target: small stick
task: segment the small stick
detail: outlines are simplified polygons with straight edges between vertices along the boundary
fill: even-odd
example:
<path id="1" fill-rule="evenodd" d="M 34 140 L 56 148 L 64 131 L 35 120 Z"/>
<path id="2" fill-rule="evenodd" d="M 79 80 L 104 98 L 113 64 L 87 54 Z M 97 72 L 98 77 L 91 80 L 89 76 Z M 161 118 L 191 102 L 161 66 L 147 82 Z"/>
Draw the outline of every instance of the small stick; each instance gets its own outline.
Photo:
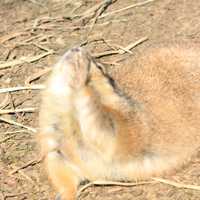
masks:
<path id="1" fill-rule="evenodd" d="M 198 190 L 200 191 L 200 186 L 187 184 L 182 183 L 178 183 L 170 180 L 159 178 L 152 178 L 153 180 L 158 182 L 173 186 L 179 188 L 189 189 Z"/>
<path id="2" fill-rule="evenodd" d="M 45 7 L 43 4 L 35 0 L 28 0 L 32 3 L 38 5 L 42 7 Z"/>
<path id="3" fill-rule="evenodd" d="M 98 18 L 106 9 L 110 4 L 111 3 L 113 2 L 111 1 L 105 1 L 105 3 L 100 6 L 96 12 L 94 19 L 92 21 L 91 28 L 90 26 L 89 30 L 87 34 L 87 39 L 89 36 L 89 35 L 92 31 L 96 22 L 97 22 Z"/>
<path id="4" fill-rule="evenodd" d="M 46 68 L 44 69 L 43 69 L 36 73 L 28 77 L 25 81 L 25 85 L 30 85 L 31 82 L 39 78 L 45 74 L 51 71 L 53 69 L 51 68 Z"/>
<path id="5" fill-rule="evenodd" d="M 0 139 L 0 144 L 4 143 L 9 140 L 15 137 L 17 135 L 11 135 L 6 137 L 1 140 Z"/>
<path id="6" fill-rule="evenodd" d="M 35 133 L 37 132 L 37 130 L 31 127 L 23 125 L 23 124 L 16 122 L 12 120 L 7 119 L 2 117 L 0 117 L 0 121 L 6 122 L 6 123 L 21 127 L 26 129 Z"/>
<path id="7" fill-rule="evenodd" d="M 27 43 L 37 39 L 41 37 L 45 37 L 41 34 L 40 36 L 40 34 L 29 38 L 24 41 L 23 42 L 23 43 Z"/>
<path id="8" fill-rule="evenodd" d="M 32 178 L 27 175 L 24 171 L 20 170 L 17 171 L 19 175 L 22 175 L 25 179 L 29 180 L 32 184 L 36 184 L 35 183 Z M 13 166 L 11 167 L 16 169 L 16 166 L 15 165 L 11 165 Z M 14 177 L 14 175 L 10 173 L 9 175 L 12 177 Z M 18 176 L 18 178 L 19 178 L 19 177 Z M 21 178 L 21 177 L 20 176 L 20 178 Z"/>
<path id="9" fill-rule="evenodd" d="M 113 3 L 117 1 L 118 0 L 105 0 L 101 2 L 93 7 L 94 11 L 90 13 L 89 11 L 89 16 L 87 16 L 87 12 L 85 17 L 84 15 L 81 19 L 81 20 L 86 18 L 89 17 L 91 18 L 94 17 L 92 20 L 91 26 L 90 27 L 87 33 L 86 38 L 88 38 L 94 27 L 94 26 L 98 19 L 101 14 L 102 16 L 102 14 L 108 7 L 109 6 Z M 89 18 L 88 22 L 90 20 Z"/>
<path id="10" fill-rule="evenodd" d="M 130 44 L 124 48 L 122 48 L 124 49 L 120 51 L 120 49 L 119 52 L 121 52 L 122 55 L 124 52 L 129 52 L 130 53 L 131 52 L 132 53 L 130 50 L 135 47 L 144 42 L 148 40 L 148 38 L 146 37 L 144 37 L 140 39 L 135 42 L 134 42 Z"/>
<path id="11" fill-rule="evenodd" d="M 12 134 L 19 133 L 28 132 L 28 130 L 22 129 L 21 130 L 13 131 L 4 132 L 0 132 L 0 135 L 4 134 L 9 135 L 7 134 Z"/>
<path id="12" fill-rule="evenodd" d="M 149 39 L 146 37 L 144 37 L 135 42 L 130 44 L 122 49 L 125 49 L 123 50 L 121 49 L 117 50 L 111 50 L 95 54 L 91 55 L 95 58 L 99 58 L 105 56 L 113 55 L 118 54 L 123 54 L 127 52 L 132 53 L 130 50 L 135 47 L 147 40 Z"/>
<path id="13" fill-rule="evenodd" d="M 36 110 L 36 108 L 33 108 L 29 107 L 31 108 L 27 108 L 15 109 L 0 109 L 0 115 L 3 114 L 15 113 L 24 112 L 35 112 Z"/>
<path id="14" fill-rule="evenodd" d="M 37 39 L 41 37 L 43 35 L 38 35 L 31 37 L 23 41 L 23 43 L 27 43 Z"/>
<path id="15" fill-rule="evenodd" d="M 38 90 L 45 89 L 45 86 L 43 85 L 31 85 L 29 86 L 22 86 L 7 88 L 1 88 L 0 91 L 0 95 L 2 93 L 13 92 L 23 90 Z"/>
<path id="16" fill-rule="evenodd" d="M 47 52 L 51 52 L 53 50 L 46 48 L 48 47 L 45 47 L 37 43 L 33 42 L 28 44 L 31 44 L 41 49 L 42 50 L 43 50 Z"/>
<path id="17" fill-rule="evenodd" d="M 8 200 L 6 199 L 11 198 L 21 196 L 26 194 L 28 193 L 17 193 L 15 194 L 5 194 L 3 200 Z"/>
<path id="18" fill-rule="evenodd" d="M 132 8 L 142 6 L 155 1 L 156 0 L 148 0 L 146 1 L 137 3 L 124 8 L 122 8 L 118 10 L 112 11 L 104 14 L 99 17 L 99 19 L 104 18 L 111 15 L 124 11 Z"/>
<path id="19" fill-rule="evenodd" d="M 43 42 L 44 40 L 48 40 L 50 38 L 54 37 L 54 35 L 42 35 L 42 37 L 39 37 L 38 40 L 39 42 Z"/>
<path id="20" fill-rule="evenodd" d="M 92 57 L 96 58 L 100 58 L 105 56 L 116 55 L 114 54 L 119 54 L 119 51 L 117 50 L 111 50 L 107 51 L 98 53 L 92 54 Z"/>
<path id="21" fill-rule="evenodd" d="M 115 46 L 119 48 L 118 52 L 119 50 L 119 54 L 130 53 L 128 54 L 133 54 L 132 51 L 128 50 L 125 48 L 121 46 L 116 44 Z"/>
<path id="22" fill-rule="evenodd" d="M 40 160 L 32 160 L 20 167 L 15 168 L 15 169 L 10 172 L 9 171 L 9 175 L 11 175 L 18 172 L 19 171 L 26 168 L 30 166 L 33 166 L 40 163 L 42 160 L 43 159 L 38 159 Z"/>
<path id="23" fill-rule="evenodd" d="M 4 98 L 4 99 L 0 104 L 0 109 L 2 109 L 6 107 L 9 103 L 9 93 L 7 93 Z"/>
<path id="24" fill-rule="evenodd" d="M 130 187 L 140 185 L 155 183 L 155 181 L 141 182 L 125 182 L 109 181 L 93 181 L 95 182 L 91 182 L 85 185 L 78 190 L 77 197 L 79 197 L 82 192 L 88 188 L 92 186 L 119 186 Z"/>
<path id="25" fill-rule="evenodd" d="M 29 34 L 25 32 L 15 32 L 8 35 L 5 35 L 0 38 L 0 44 L 2 44 L 9 40 L 10 40 L 17 37 L 18 36 L 25 35 Z"/>
<path id="26" fill-rule="evenodd" d="M 81 20 L 89 17 L 93 17 L 96 12 L 103 7 L 107 6 L 105 7 L 107 7 L 113 3 L 114 3 L 118 0 L 105 0 L 103 1 L 99 2 L 101 3 L 96 4 L 91 8 L 90 8 L 86 11 L 80 16 L 73 16 L 73 18 L 77 17 L 81 17 Z"/>
<path id="27" fill-rule="evenodd" d="M 54 53 L 53 51 L 54 50 L 50 51 L 34 56 L 30 57 L 26 57 L 15 60 L 10 61 L 2 63 L 0 63 L 0 69 L 4 69 L 15 66 L 16 65 L 20 65 L 26 63 L 26 62 L 31 63 L 41 59 L 42 58 Z"/>
<path id="28" fill-rule="evenodd" d="M 35 184 L 35 183 L 32 178 L 31 178 L 25 173 L 21 170 L 18 170 L 18 174 L 19 172 L 24 178 L 28 180 L 33 184 Z"/>

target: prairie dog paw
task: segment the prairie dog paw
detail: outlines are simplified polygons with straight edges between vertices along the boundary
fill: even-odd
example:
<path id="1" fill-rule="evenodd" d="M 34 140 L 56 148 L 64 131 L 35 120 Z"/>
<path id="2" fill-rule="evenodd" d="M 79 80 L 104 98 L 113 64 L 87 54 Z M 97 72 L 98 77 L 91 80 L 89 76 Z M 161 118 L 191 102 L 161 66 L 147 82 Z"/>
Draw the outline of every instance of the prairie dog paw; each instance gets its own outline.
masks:
<path id="1" fill-rule="evenodd" d="M 59 73 L 61 73 L 61 76 L 65 79 L 66 83 L 70 88 L 75 89 L 79 89 L 85 86 L 86 82 L 87 82 L 90 65 L 91 60 L 90 59 L 87 53 L 81 48 L 72 48 L 72 49 L 65 53 L 65 54 L 60 60 L 57 64 L 56 67 L 59 68 Z"/>
<path id="2" fill-rule="evenodd" d="M 60 193 L 57 193 L 55 199 L 56 200 L 62 200 Z"/>

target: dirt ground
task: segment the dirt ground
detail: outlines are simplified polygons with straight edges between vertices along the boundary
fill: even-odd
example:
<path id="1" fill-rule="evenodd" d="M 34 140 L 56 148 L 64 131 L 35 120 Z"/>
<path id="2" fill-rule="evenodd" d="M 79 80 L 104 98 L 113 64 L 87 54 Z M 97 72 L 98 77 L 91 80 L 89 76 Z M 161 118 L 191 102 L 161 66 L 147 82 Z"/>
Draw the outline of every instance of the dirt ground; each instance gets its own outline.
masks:
<path id="1" fill-rule="evenodd" d="M 48 75 L 45 71 L 52 66 L 63 52 L 75 45 L 86 46 L 97 58 L 103 51 L 103 56 L 99 60 L 107 65 L 117 65 L 121 66 L 138 51 L 145 51 L 149 46 L 178 42 L 200 43 L 200 1 L 188 0 L 155 0 L 140 6 L 141 0 L 118 0 L 114 2 L 101 14 L 99 9 L 93 16 L 89 9 L 98 4 L 103 0 L 9 0 L 0 0 L 0 109 L 0 128 L 0 199 L 5 200 L 42 200 L 53 199 L 55 193 L 49 184 L 40 159 L 35 139 L 35 131 L 38 127 L 38 110 L 40 103 L 40 87 Z M 172 186 L 165 183 L 154 182 L 142 185 L 127 187 L 112 186 L 106 187 L 90 187 L 81 194 L 80 199 L 87 200 L 91 199 L 120 200 L 124 199 L 147 200 L 196 200 L 200 199 L 200 191 L 196 189 L 185 189 Z M 175 182 L 196 185 L 200 185 L 200 154 L 195 157 L 189 165 L 175 174 L 164 178 Z M 121 47 L 126 47 L 141 39 L 145 40 L 132 49 L 133 55 L 128 53 L 120 54 L 104 56 L 105 51 L 117 50 Z M 2 89 L 13 87 L 16 89 L 20 86 L 32 87 L 28 90 L 22 90 L 11 92 Z M 7 113 L 14 109 L 22 109 L 27 107 L 27 111 L 12 113 Z M 112 13 L 109 13 L 138 3 L 138 6 Z"/>

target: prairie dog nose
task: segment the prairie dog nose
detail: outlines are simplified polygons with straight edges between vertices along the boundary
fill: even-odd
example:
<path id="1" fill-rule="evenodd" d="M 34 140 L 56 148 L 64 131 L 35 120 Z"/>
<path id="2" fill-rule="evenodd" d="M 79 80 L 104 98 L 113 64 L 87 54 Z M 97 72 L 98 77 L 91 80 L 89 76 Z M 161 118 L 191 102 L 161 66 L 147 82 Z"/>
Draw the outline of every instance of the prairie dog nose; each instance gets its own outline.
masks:
<path id="1" fill-rule="evenodd" d="M 79 52 L 83 51 L 83 48 L 79 47 L 74 47 L 70 50 L 69 51 L 76 53 L 74 52 Z"/>
<path id="2" fill-rule="evenodd" d="M 67 51 L 64 55 L 65 58 L 68 59 L 69 59 L 78 55 L 80 55 L 84 54 L 85 50 L 81 47 L 73 47 L 73 48 Z"/>
<path id="3" fill-rule="evenodd" d="M 80 47 L 75 47 L 71 49 L 66 52 L 61 58 L 57 64 L 57 66 L 63 65 L 64 63 L 65 67 L 67 65 L 76 65 L 80 63 L 82 64 L 85 63 L 85 64 L 89 62 L 88 55 L 87 51 L 84 48 Z"/>
<path id="4" fill-rule="evenodd" d="M 88 75 L 90 70 L 90 66 L 91 60 L 87 52 L 83 48 L 79 47 L 74 47 L 66 52 L 60 59 L 55 66 L 55 70 L 53 72 L 53 76 L 55 80 L 59 80 L 59 87 L 65 86 L 69 86 L 71 88 L 76 89 L 74 88 L 79 88 L 85 85 L 88 79 Z"/>

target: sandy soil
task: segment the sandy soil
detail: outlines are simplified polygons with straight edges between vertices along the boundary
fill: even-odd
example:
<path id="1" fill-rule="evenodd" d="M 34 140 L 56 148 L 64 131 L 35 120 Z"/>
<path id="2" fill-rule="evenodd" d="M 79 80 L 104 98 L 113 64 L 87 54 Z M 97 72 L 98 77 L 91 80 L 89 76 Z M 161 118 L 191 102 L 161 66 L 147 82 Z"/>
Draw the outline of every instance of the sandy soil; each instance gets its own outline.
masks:
<path id="1" fill-rule="evenodd" d="M 99 0 L 1 0 L 0 7 L 0 88 L 24 86 L 29 83 L 33 85 L 42 84 L 48 75 L 44 71 L 52 66 L 61 54 L 72 46 L 82 44 L 95 54 L 118 48 L 120 46 L 125 47 L 145 37 L 149 39 L 132 49 L 133 55 L 126 53 L 122 55 L 117 54 L 115 55 L 104 56 L 98 59 L 109 66 L 117 64 L 121 66 L 132 56 L 138 51 L 143 51 L 150 46 L 171 43 L 176 41 L 194 43 L 200 43 L 200 1 L 188 0 L 156 0 L 142 6 L 139 6 L 116 13 L 108 15 L 101 15 L 94 24 L 95 16 L 87 15 L 86 11 L 101 1 Z M 10 120 L 35 129 L 38 129 L 38 110 L 40 103 L 40 90 L 20 90 L 16 92 L 12 92 L 0 93 L 0 109 L 36 108 L 35 112 L 22 112 L 0 115 L 0 199 L 5 200 L 23 200 L 27 199 L 32 200 L 43 200 L 52 199 L 55 193 L 48 183 L 46 175 L 42 167 L 35 139 L 36 133 L 31 129 L 3 122 L 2 120 Z M 200 199 L 200 191 L 192 189 L 188 189 L 178 188 L 171 185 L 156 182 L 143 185 L 131 187 L 90 187 L 81 194 L 80 199 L 88 200 L 91 199 L 120 200 L 124 199 L 147 200 L 167 200 L 171 199 L 186 200 L 196 200 Z M 200 154 L 193 158 L 189 165 L 175 174 L 164 178 L 178 182 L 195 185 L 200 185 Z M 111 12 L 143 1 L 137 0 L 118 0 L 107 8 L 103 14 Z"/>

